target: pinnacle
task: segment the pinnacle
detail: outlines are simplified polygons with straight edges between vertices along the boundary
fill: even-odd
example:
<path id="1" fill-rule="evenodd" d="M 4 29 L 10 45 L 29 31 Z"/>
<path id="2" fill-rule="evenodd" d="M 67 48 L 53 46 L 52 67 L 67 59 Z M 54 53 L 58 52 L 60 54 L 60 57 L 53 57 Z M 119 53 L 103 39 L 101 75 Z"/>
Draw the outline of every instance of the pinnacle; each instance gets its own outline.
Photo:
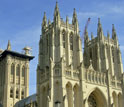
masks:
<path id="1" fill-rule="evenodd" d="M 69 18 L 68 20 L 68 16 L 66 16 L 66 22 L 68 22 Z"/>
<path id="2" fill-rule="evenodd" d="M 98 25 L 101 25 L 100 18 L 98 18 Z"/>
<path id="3" fill-rule="evenodd" d="M 8 41 L 7 50 L 11 50 L 11 44 L 9 39 Z"/>
<path id="4" fill-rule="evenodd" d="M 115 28 L 113 23 L 112 26 L 112 31 L 115 31 Z"/>
<path id="5" fill-rule="evenodd" d="M 78 16 L 76 14 L 76 9 L 74 7 L 73 16 L 74 17 Z"/>

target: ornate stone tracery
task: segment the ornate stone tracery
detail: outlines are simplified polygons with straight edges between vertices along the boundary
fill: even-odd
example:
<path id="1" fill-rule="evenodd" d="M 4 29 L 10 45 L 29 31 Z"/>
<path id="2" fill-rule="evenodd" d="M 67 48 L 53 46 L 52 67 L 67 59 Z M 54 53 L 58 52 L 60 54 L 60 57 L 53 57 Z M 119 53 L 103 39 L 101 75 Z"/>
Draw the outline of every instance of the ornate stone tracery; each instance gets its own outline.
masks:
<path id="1" fill-rule="evenodd" d="M 88 99 L 88 106 L 91 107 L 97 107 L 97 103 L 95 97 L 91 94 Z"/>

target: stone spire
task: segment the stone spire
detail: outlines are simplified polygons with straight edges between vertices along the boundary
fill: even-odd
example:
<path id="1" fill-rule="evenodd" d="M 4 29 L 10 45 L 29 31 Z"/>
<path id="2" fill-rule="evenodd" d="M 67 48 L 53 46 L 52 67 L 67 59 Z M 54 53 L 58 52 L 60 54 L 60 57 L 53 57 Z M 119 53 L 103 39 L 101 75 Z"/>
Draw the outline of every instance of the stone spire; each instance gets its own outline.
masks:
<path id="1" fill-rule="evenodd" d="M 116 39 L 117 38 L 116 31 L 113 23 L 112 26 L 112 39 Z"/>
<path id="2" fill-rule="evenodd" d="M 11 50 L 11 44 L 9 39 L 8 41 L 7 50 Z"/>
<path id="3" fill-rule="evenodd" d="M 91 32 L 91 39 L 94 39 L 93 32 Z"/>
<path id="4" fill-rule="evenodd" d="M 60 14 L 58 6 L 58 2 L 56 2 L 56 4 L 54 12 L 54 20 L 57 24 L 60 20 Z"/>
<path id="5" fill-rule="evenodd" d="M 100 18 L 98 18 L 98 25 L 97 32 L 97 36 L 100 38 L 98 39 L 102 39 L 103 35 L 102 24 L 101 26 Z"/>
<path id="6" fill-rule="evenodd" d="M 42 24 L 42 29 L 44 29 L 47 25 L 47 21 L 46 12 L 44 12 L 44 14 Z"/>
<path id="7" fill-rule="evenodd" d="M 89 42 L 89 38 L 87 28 L 85 28 L 84 37 L 84 41 L 85 43 Z"/>
<path id="8" fill-rule="evenodd" d="M 72 24 L 74 25 L 77 21 L 77 16 L 75 8 L 74 7 L 73 15 Z"/>
<path id="9" fill-rule="evenodd" d="M 113 23 L 112 26 L 112 38 L 118 47 L 118 40 L 116 32 L 114 25 Z"/>
<path id="10" fill-rule="evenodd" d="M 73 13 L 72 23 L 74 26 L 74 27 L 78 34 L 79 30 L 78 22 L 77 15 L 75 7 Z"/>

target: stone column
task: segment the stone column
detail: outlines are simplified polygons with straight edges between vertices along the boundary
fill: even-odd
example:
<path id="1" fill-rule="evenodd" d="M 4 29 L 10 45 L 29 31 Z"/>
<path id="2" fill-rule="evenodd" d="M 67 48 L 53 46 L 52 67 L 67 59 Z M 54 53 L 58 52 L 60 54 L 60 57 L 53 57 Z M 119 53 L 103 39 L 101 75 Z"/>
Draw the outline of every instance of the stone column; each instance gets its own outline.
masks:
<path id="1" fill-rule="evenodd" d="M 19 81 L 20 84 L 19 84 L 21 88 L 21 83 L 22 69 L 22 65 L 20 65 L 20 69 L 19 72 L 20 70 L 19 77 L 20 80 Z M 19 98 L 21 101 L 21 89 L 20 87 L 19 90 Z"/>
<path id="2" fill-rule="evenodd" d="M 26 90 L 25 96 L 26 98 L 29 94 L 29 67 L 28 63 L 29 65 L 28 61 L 25 68 L 26 73 L 25 71 L 25 78 L 24 76 Z"/>
<path id="3" fill-rule="evenodd" d="M 110 60 L 111 64 L 111 68 L 112 76 L 114 76 L 114 72 L 113 63 L 112 51 L 110 45 L 109 48 L 110 54 L 110 58 L 111 62 Z"/>
<path id="4" fill-rule="evenodd" d="M 124 74 L 123 72 L 122 77 L 121 83 L 122 91 L 122 105 L 124 105 Z"/>
<path id="5" fill-rule="evenodd" d="M 86 100 L 85 100 L 84 96 L 85 90 L 84 92 L 85 88 L 84 85 L 85 87 L 85 81 L 87 77 L 85 77 L 86 75 L 85 74 L 86 72 L 88 76 L 88 73 L 85 71 L 83 61 L 82 62 L 80 65 L 80 69 L 79 78 L 79 83 L 80 89 L 79 87 L 80 93 L 79 91 L 80 96 L 79 94 L 80 98 L 80 101 L 79 99 L 80 105 L 79 103 L 80 107 L 85 107 Z"/>
<path id="6" fill-rule="evenodd" d="M 8 59 L 5 65 L 4 64 L 5 70 L 4 74 L 5 73 L 4 77 L 5 81 L 4 90 L 4 104 L 3 102 L 4 107 L 8 107 L 9 106 L 9 102 L 10 90 L 10 86 L 9 88 L 10 82 L 10 63 Z"/>
<path id="7" fill-rule="evenodd" d="M 55 35 L 54 31 L 54 27 L 52 30 L 52 39 L 51 43 L 52 41 L 51 48 L 51 57 L 54 63 L 55 58 L 53 57 L 55 56 L 54 54 L 55 50 L 54 52 L 55 47 L 55 43 L 54 45 L 55 40 L 55 36 L 53 35 Z"/>
<path id="8" fill-rule="evenodd" d="M 66 39 L 67 46 L 66 44 L 67 48 L 67 65 L 70 65 L 70 46 L 69 35 L 70 37 L 69 32 L 67 28 L 66 37 L 67 35 L 67 41 Z"/>
<path id="9" fill-rule="evenodd" d="M 15 105 L 16 96 L 16 66 L 17 66 L 15 62 L 14 65 L 14 85 L 15 87 L 13 87 L 13 92 L 14 94 L 13 99 Z"/>
<path id="10" fill-rule="evenodd" d="M 49 96 L 49 99 L 47 103 L 47 107 L 54 107 L 54 80 L 53 79 L 54 73 L 53 69 L 54 65 L 52 58 L 50 58 L 50 71 L 49 84 L 49 89 L 50 87 L 48 98 Z"/>
<path id="11" fill-rule="evenodd" d="M 97 69 L 100 73 L 101 71 L 101 63 L 100 50 L 99 43 L 97 43 Z"/>

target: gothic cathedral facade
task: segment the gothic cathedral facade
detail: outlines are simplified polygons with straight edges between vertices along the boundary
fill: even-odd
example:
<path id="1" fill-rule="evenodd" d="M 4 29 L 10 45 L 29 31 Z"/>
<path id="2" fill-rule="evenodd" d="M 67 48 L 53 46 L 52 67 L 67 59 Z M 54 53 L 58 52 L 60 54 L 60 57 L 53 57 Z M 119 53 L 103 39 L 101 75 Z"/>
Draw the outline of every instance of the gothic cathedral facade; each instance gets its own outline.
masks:
<path id="1" fill-rule="evenodd" d="M 80 37 L 78 22 L 77 15 L 75 9 L 73 13 L 72 24 L 69 24 L 69 20 L 67 16 L 65 22 L 61 19 L 59 11 L 58 4 L 56 3 L 53 22 L 47 21 L 45 12 L 42 23 L 42 33 L 40 37 L 39 46 L 39 60 L 37 68 L 37 99 L 38 107 L 123 107 L 122 105 L 124 101 L 124 83 L 123 68 L 120 49 L 119 47 L 118 40 L 114 26 L 114 24 L 112 28 L 112 39 L 108 31 L 107 37 L 104 36 L 100 19 L 98 21 L 97 35 L 95 38 L 92 33 L 90 41 L 88 34 L 87 29 L 85 29 L 84 40 L 84 52 L 82 52 L 82 41 Z"/>

